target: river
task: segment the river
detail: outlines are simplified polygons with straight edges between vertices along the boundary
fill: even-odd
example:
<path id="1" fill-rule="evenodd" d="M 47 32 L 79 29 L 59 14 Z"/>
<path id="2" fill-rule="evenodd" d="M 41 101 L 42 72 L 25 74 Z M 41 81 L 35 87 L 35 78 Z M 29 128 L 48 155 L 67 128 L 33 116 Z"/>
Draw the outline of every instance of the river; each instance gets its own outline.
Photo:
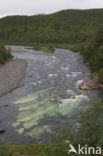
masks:
<path id="1" fill-rule="evenodd" d="M 79 116 L 78 113 L 80 110 L 84 110 L 92 104 L 90 103 L 98 98 L 98 91 L 83 91 L 78 88 L 80 84 L 91 76 L 91 72 L 89 66 L 85 64 L 80 62 L 82 58 L 79 53 L 75 53 L 69 50 L 63 49 L 55 49 L 55 52 L 52 54 L 48 54 L 43 52 L 30 49 L 30 47 L 22 46 L 11 46 L 12 53 L 14 57 L 26 60 L 28 64 L 24 76 L 24 80 L 20 83 L 22 83 L 21 87 L 16 89 L 9 93 L 1 97 L 0 98 L 0 105 L 8 106 L 0 108 L 0 127 L 3 127 L 6 131 L 2 134 L 0 136 L 3 140 L 8 141 L 14 144 L 37 143 L 42 141 L 51 139 L 51 137 L 60 132 L 64 127 L 68 125 L 72 125 L 74 129 L 77 128 Z"/>

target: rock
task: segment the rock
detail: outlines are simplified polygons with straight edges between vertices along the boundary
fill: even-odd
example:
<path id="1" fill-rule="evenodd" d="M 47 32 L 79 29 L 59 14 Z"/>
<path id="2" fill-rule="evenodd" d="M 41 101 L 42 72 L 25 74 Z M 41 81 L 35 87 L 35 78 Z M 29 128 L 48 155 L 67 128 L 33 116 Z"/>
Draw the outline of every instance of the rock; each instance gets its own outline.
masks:
<path id="1" fill-rule="evenodd" d="M 75 131 L 79 129 L 77 128 L 80 128 L 81 124 L 79 123 L 74 123 L 73 126 L 73 128 Z"/>
<path id="2" fill-rule="evenodd" d="M 33 77 L 33 74 L 32 74 L 30 75 L 29 76 L 29 77 Z"/>
<path id="3" fill-rule="evenodd" d="M 85 83 L 87 82 L 83 82 L 79 87 L 79 89 L 86 90 L 90 90 L 92 88 L 88 87 L 89 86 Z"/>
<path id="4" fill-rule="evenodd" d="M 4 129 L 0 129 L 0 133 L 5 133 L 5 130 Z"/>
<path id="5" fill-rule="evenodd" d="M 53 102 L 57 102 L 59 100 L 56 98 L 51 98 L 50 101 Z"/>
<path id="6" fill-rule="evenodd" d="M 8 105 L 4 105 L 4 107 L 8 107 Z"/>
<path id="7" fill-rule="evenodd" d="M 85 90 L 89 90 L 100 89 L 100 85 L 99 80 L 97 75 L 94 76 L 88 80 L 82 83 L 79 87 L 79 89 Z"/>
<path id="8" fill-rule="evenodd" d="M 81 58 L 78 58 L 77 61 L 81 63 L 85 63 L 84 62 Z"/>
<path id="9" fill-rule="evenodd" d="M 79 94 L 74 94 L 76 95 L 73 95 L 69 98 L 71 99 L 75 99 L 78 95 L 79 97 Z"/>

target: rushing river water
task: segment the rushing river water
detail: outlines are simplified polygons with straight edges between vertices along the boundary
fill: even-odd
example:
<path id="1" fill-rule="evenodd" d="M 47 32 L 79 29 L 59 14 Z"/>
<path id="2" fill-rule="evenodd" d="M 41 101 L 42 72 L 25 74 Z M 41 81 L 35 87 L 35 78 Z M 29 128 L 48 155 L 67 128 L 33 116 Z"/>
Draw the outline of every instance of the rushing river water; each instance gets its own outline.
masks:
<path id="1" fill-rule="evenodd" d="M 77 126 L 77 121 L 79 117 L 78 113 L 81 109 L 84 110 L 91 105 L 91 101 L 94 101 L 98 96 L 98 91 L 81 91 L 78 87 L 82 82 L 90 77 L 91 73 L 89 67 L 85 64 L 80 62 L 81 56 L 77 53 L 73 53 L 72 51 L 63 49 L 55 49 L 55 52 L 53 54 L 49 54 L 38 51 L 35 51 L 23 46 L 11 46 L 12 52 L 15 57 L 23 59 L 27 61 L 28 65 L 25 74 L 22 86 L 5 95 L 0 98 L 0 104 L 9 106 L 7 107 L 0 108 L 0 124 L 6 131 L 4 134 L 0 134 L 0 138 L 15 144 L 32 143 L 36 143 L 44 140 L 48 140 L 58 132 L 59 132 L 67 125 L 72 124 L 75 129 Z"/>

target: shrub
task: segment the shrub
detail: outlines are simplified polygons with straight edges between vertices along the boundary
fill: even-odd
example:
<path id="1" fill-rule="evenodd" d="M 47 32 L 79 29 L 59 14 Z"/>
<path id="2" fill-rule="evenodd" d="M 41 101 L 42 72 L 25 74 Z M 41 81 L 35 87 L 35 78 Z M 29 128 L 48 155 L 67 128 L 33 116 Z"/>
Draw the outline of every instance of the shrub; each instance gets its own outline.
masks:
<path id="1" fill-rule="evenodd" d="M 102 84 L 103 84 L 103 68 L 99 70 L 99 79 Z"/>
<path id="2" fill-rule="evenodd" d="M 11 156 L 9 144 L 7 144 L 4 142 L 0 140 L 0 156 Z"/>
<path id="3" fill-rule="evenodd" d="M 10 49 L 6 49 L 4 44 L 0 44 L 0 64 L 2 64 L 6 62 L 8 60 L 12 58 L 12 56 L 10 52 Z"/>

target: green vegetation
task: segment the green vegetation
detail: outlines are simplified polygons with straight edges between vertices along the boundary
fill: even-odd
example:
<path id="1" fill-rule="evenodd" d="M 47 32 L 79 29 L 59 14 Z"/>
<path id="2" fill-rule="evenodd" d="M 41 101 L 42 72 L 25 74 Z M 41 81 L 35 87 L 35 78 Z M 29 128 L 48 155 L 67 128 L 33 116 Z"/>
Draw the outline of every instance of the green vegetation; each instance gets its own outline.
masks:
<path id="1" fill-rule="evenodd" d="M 89 63 L 91 68 L 93 72 L 97 72 L 99 76 L 100 82 L 103 83 L 103 28 L 102 30 L 103 24 L 103 9 L 94 9 L 92 10 L 66 10 L 58 12 L 53 14 L 47 15 L 40 15 L 28 17 L 29 16 L 13 16 L 7 17 L 0 19 L 0 41 L 6 44 L 32 45 L 36 50 L 41 50 L 47 52 L 52 52 L 54 51 L 53 47 L 64 48 L 70 49 L 76 52 L 80 52 L 84 59 L 84 61 Z M 30 145 L 18 146 L 13 146 L 5 145 L 2 141 L 0 144 L 1 148 L 0 149 L 0 155 L 4 156 L 9 156 L 9 150 L 11 154 L 16 152 L 23 153 L 28 153 L 34 156 L 68 156 L 68 153 L 67 153 L 69 146 L 64 140 L 69 140 L 76 148 L 78 144 L 85 145 L 96 147 L 97 146 L 103 147 L 103 101 L 98 101 L 93 103 L 92 107 L 88 108 L 86 112 L 82 112 L 80 116 L 82 116 L 78 122 L 78 129 L 74 131 L 72 127 L 68 127 L 56 138 L 55 138 L 53 143 L 46 143 Z M 0 64 L 11 58 L 10 52 L 3 47 L 5 46 L 0 46 Z M 7 154 L 6 150 L 8 151 L 8 155 Z M 74 154 L 69 154 L 72 156 Z"/>
<path id="2" fill-rule="evenodd" d="M 85 62 L 88 62 L 93 72 L 97 72 L 101 83 L 103 83 L 103 29 L 101 29 L 98 31 L 97 32 L 94 38 L 89 43 L 84 45 L 84 46 L 80 44 L 74 45 L 71 46 L 70 49 L 76 51 L 80 52 L 81 56 L 82 55 Z"/>
<path id="3" fill-rule="evenodd" d="M 96 31 L 100 29 L 102 27 L 103 23 L 103 9 L 92 9 L 90 10 L 64 10 L 53 14 L 47 15 L 26 16 L 10 16 L 0 19 L 0 40 L 6 43 L 7 44 L 13 44 L 32 45 L 35 43 L 40 43 L 46 44 L 50 43 L 63 44 L 86 43 L 92 39 L 95 35 Z"/>
<path id="4" fill-rule="evenodd" d="M 12 58 L 10 51 L 10 49 L 6 49 L 4 45 L 2 44 L 0 44 L 0 64 L 3 64 L 7 61 Z"/>
<path id="5" fill-rule="evenodd" d="M 94 72 L 98 72 L 102 67 L 103 69 L 103 37 L 102 39 L 103 34 L 103 30 L 99 30 L 101 31 L 98 31 L 95 37 L 90 43 L 87 47 L 83 48 L 82 47 L 80 51 L 84 58 L 84 60 L 90 64 L 91 68 Z"/>
<path id="6" fill-rule="evenodd" d="M 99 70 L 99 78 L 101 83 L 103 83 L 103 68 Z"/>
<path id="7" fill-rule="evenodd" d="M 30 144 L 26 145 L 18 145 L 9 147 L 9 148 L 11 155 L 15 154 L 16 153 L 20 153 L 17 155 L 19 156 L 19 154 L 27 154 L 31 156 L 39 156 L 39 154 L 44 150 L 44 146 L 47 144 L 42 145 L 44 144 Z"/>
<path id="8" fill-rule="evenodd" d="M 0 156 L 11 156 L 10 145 L 5 143 L 6 142 L 4 142 L 0 140 Z"/>
<path id="9" fill-rule="evenodd" d="M 41 47 L 41 44 L 35 43 L 33 45 L 33 49 L 38 50 L 49 53 L 53 53 L 54 51 L 53 45 L 52 47 L 49 43 L 48 46 L 46 43 L 46 47 Z"/>
<path id="10" fill-rule="evenodd" d="M 63 130 L 61 134 L 60 134 L 55 138 L 53 138 L 53 142 L 51 143 L 47 143 L 45 142 L 41 144 L 23 145 L 12 146 L 8 145 L 8 146 L 3 143 L 0 143 L 0 155 L 2 152 L 2 156 L 9 156 L 9 153 L 14 154 L 14 153 L 18 153 L 25 154 L 23 153 L 29 154 L 32 156 L 68 156 L 68 151 L 70 149 L 69 145 L 70 144 L 64 141 L 66 140 L 70 140 L 70 143 L 77 149 L 79 143 L 82 146 L 88 145 L 88 147 L 95 147 L 93 148 L 99 147 L 103 147 L 103 123 L 102 119 L 103 111 L 103 101 L 99 100 L 95 102 L 94 102 L 91 107 L 88 108 L 85 112 L 81 112 L 80 115 L 80 119 L 78 122 L 78 128 L 75 130 L 72 129 L 72 127 L 67 127 Z M 78 156 L 78 154 L 74 154 L 72 153 L 70 154 L 69 155 L 71 156 L 75 155 Z M 8 151 L 8 155 L 6 155 L 7 151 Z M 103 155 L 103 153 L 102 152 L 101 156 Z M 3 150 L 6 148 L 7 150 Z M 89 155 L 92 156 L 92 154 Z"/>
<path id="11" fill-rule="evenodd" d="M 46 47 L 48 48 L 44 47 L 40 48 L 41 51 L 49 53 L 53 53 L 54 52 L 54 48 L 50 46 Z"/>

